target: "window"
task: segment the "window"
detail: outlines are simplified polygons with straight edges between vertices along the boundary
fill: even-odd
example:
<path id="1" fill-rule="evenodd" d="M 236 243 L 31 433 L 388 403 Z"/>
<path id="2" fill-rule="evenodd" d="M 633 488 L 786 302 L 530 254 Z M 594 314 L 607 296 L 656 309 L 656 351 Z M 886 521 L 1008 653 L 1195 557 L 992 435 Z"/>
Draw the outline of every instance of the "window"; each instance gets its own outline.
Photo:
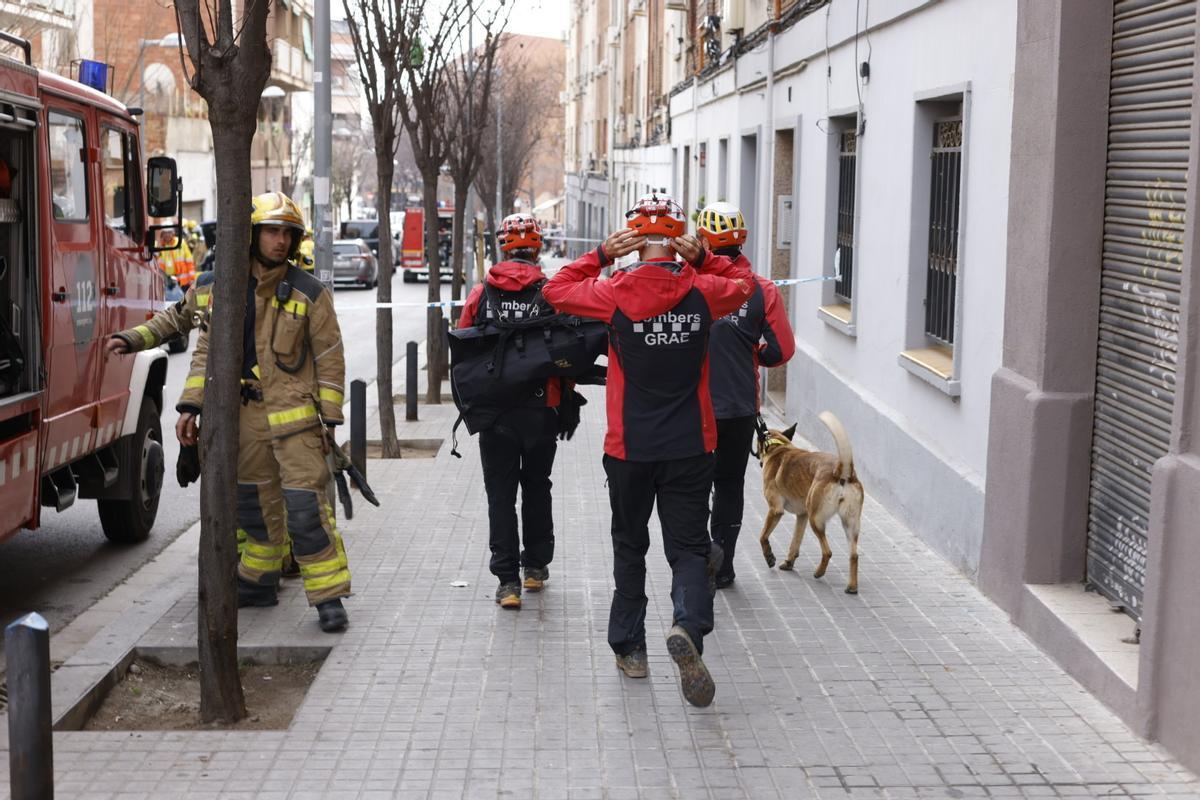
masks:
<path id="1" fill-rule="evenodd" d="M 729 158 L 729 138 L 724 138 L 719 140 L 718 147 L 718 154 L 717 177 L 718 182 L 717 193 L 717 200 L 722 201 L 726 201 L 729 195 L 728 184 Z"/>
<path id="2" fill-rule="evenodd" d="M 936 341 L 951 347 L 954 343 L 958 251 L 962 145 L 962 118 L 934 122 L 932 132 L 930 203 L 928 227 L 928 251 L 926 271 L 925 318 L 925 333 Z"/>
<path id="3" fill-rule="evenodd" d="M 127 187 L 129 182 L 127 173 L 128 153 L 127 141 L 125 135 L 115 129 L 107 128 L 103 130 L 101 146 L 101 165 L 105 222 L 108 227 L 128 234 L 131 229 L 130 221 L 131 215 Z"/>
<path id="4" fill-rule="evenodd" d="M 836 263 L 840 277 L 835 283 L 834 293 L 837 298 L 848 303 L 852 300 L 853 286 L 856 170 L 857 146 L 857 132 L 853 129 L 841 131 L 838 159 L 837 218 L 836 235 Z"/>
<path id="5" fill-rule="evenodd" d="M 54 219 L 67 222 L 86 222 L 89 217 L 87 203 L 87 182 L 85 156 L 86 138 L 82 119 L 51 110 L 48 119 L 48 130 L 51 182 L 51 199 Z"/>

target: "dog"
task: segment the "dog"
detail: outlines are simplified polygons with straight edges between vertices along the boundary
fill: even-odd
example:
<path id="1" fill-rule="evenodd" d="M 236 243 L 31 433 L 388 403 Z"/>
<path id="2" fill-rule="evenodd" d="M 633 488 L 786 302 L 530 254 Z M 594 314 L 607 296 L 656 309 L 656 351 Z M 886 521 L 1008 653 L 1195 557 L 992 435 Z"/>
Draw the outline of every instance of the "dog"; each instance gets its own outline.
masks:
<path id="1" fill-rule="evenodd" d="M 795 528 L 787 558 L 778 566 L 782 570 L 792 570 L 808 523 L 819 540 L 822 556 L 813 576 L 820 579 L 825 573 L 832 554 L 826 535 L 826 524 L 835 514 L 839 517 L 849 545 L 849 580 L 844 592 L 858 594 L 858 546 L 864 490 L 855 473 L 850 443 L 841 422 L 827 410 L 818 416 L 836 441 L 837 455 L 801 449 L 791 444 L 797 425 L 782 431 L 769 430 L 762 423 L 757 434 L 758 444 L 755 453 L 763 469 L 763 491 L 769 507 L 760 537 L 760 544 L 768 567 L 773 567 L 776 560 L 768 539 L 786 511 L 796 515 Z"/>

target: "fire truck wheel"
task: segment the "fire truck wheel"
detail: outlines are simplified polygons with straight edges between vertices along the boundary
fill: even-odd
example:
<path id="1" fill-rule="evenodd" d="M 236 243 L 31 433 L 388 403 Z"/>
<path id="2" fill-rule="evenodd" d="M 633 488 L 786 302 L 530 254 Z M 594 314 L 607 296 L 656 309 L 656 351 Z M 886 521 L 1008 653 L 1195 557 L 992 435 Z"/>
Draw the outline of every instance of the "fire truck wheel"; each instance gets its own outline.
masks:
<path id="1" fill-rule="evenodd" d="M 406 269 L 402 271 L 403 279 L 403 283 L 416 283 L 418 278 L 418 277 L 413 271 Z"/>
<path id="2" fill-rule="evenodd" d="M 146 397 L 142 399 L 135 439 L 138 464 L 121 464 L 122 469 L 137 469 L 139 478 L 133 498 L 120 500 L 112 499 L 98 499 L 99 516 L 105 536 L 114 543 L 135 543 L 144 541 L 148 538 L 156 518 L 163 484 L 164 462 L 161 425 L 157 407 L 152 399 Z"/>

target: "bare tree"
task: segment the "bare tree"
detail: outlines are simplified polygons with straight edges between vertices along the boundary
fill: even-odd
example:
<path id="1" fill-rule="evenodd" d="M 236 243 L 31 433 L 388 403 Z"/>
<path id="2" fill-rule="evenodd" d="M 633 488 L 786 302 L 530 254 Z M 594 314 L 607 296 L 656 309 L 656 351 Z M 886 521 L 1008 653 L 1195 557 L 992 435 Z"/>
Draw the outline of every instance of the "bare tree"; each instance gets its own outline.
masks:
<path id="1" fill-rule="evenodd" d="M 411 52 L 411 38 L 405 33 L 405 26 L 410 23 L 407 7 L 399 0 L 342 0 L 356 56 L 358 75 L 371 117 L 377 179 L 376 204 L 378 219 L 378 253 L 379 269 L 377 297 L 381 307 L 376 310 L 377 386 L 382 455 L 386 458 L 400 457 L 400 449 L 397 439 L 392 384 L 393 342 L 393 325 L 391 303 L 391 282 L 394 266 L 390 220 L 391 200 L 398 127 L 397 108 L 402 99 L 400 92 L 402 72 Z"/>
<path id="2" fill-rule="evenodd" d="M 370 160 L 371 150 L 365 137 L 362 132 L 356 131 L 349 135 L 336 137 L 333 142 L 330 180 L 331 186 L 331 204 L 338 209 L 345 203 L 347 219 L 352 213 L 351 202 L 363 188 L 363 177 L 371 168 Z"/>
<path id="3" fill-rule="evenodd" d="M 470 188 L 482 164 L 484 135 L 491 123 L 491 103 L 495 74 L 495 58 L 508 16 L 500 17 L 502 7 L 483 23 L 484 44 L 449 70 L 447 85 L 452 102 L 450 108 L 455 129 L 447 161 L 454 184 L 454 206 L 452 236 L 452 275 L 451 298 L 456 301 L 461 299 L 464 280 L 464 241 L 466 218 L 465 212 Z M 457 320 L 459 309 L 454 307 L 451 318 Z"/>
<path id="4" fill-rule="evenodd" d="M 464 36 L 471 19 L 471 0 L 445 0 L 427 11 L 428 0 L 393 0 L 402 8 L 401 51 L 408 54 L 402 69 L 405 92 L 398 107 L 422 181 L 425 234 L 425 258 L 429 273 L 428 298 L 431 303 L 440 302 L 441 268 L 437 199 L 438 180 L 442 166 L 446 164 L 457 129 L 453 123 L 454 115 L 447 112 L 453 100 L 448 86 L 450 73 L 460 59 Z M 441 404 L 441 383 L 445 368 L 446 347 L 441 306 L 431 306 L 427 313 L 427 391 L 425 401 L 431 404 Z M 504 6 L 507 0 L 497 0 L 499 6 Z"/>
<path id="5" fill-rule="evenodd" d="M 502 109 L 501 126 L 491 125 L 483 132 L 481 164 L 475 179 L 475 187 L 485 206 L 488 230 L 495 232 L 498 222 L 511 210 L 518 188 L 528 175 L 533 157 L 548 132 L 543 119 L 544 109 L 555 95 L 558 76 L 537 73 L 511 48 L 502 44 L 498 57 L 499 73 L 494 93 Z M 502 170 L 500 193 L 501 208 L 496 207 L 498 168 Z M 497 135 L 502 153 L 497 158 Z"/>
<path id="6" fill-rule="evenodd" d="M 268 2 L 244 3 L 236 20 L 231 0 L 175 0 L 176 19 L 191 65 L 189 84 L 207 101 L 219 187 L 217 240 L 223 243 L 216 256 L 213 317 L 208 336 L 209 356 L 207 360 L 204 419 L 201 436 L 204 458 L 201 488 L 201 538 L 199 550 L 199 608 L 198 631 L 202 720 L 230 723 L 246 716 L 245 703 L 237 665 L 237 602 L 235 588 L 236 542 L 232 533 L 237 528 L 236 510 L 229 500 L 236 492 L 242 338 L 251 233 L 251 186 L 250 151 L 261 93 L 270 75 L 271 57 L 267 41 Z"/>

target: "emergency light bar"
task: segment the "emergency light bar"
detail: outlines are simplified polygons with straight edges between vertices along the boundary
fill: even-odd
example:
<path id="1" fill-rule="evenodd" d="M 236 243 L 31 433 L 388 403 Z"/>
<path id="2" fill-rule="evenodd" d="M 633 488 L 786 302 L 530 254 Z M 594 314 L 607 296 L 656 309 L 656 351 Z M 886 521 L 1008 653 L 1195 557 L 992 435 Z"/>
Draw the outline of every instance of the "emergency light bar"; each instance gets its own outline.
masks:
<path id="1" fill-rule="evenodd" d="M 108 95 L 109 79 L 112 73 L 112 67 L 104 62 L 83 59 L 79 61 L 78 74 L 78 82 Z"/>

